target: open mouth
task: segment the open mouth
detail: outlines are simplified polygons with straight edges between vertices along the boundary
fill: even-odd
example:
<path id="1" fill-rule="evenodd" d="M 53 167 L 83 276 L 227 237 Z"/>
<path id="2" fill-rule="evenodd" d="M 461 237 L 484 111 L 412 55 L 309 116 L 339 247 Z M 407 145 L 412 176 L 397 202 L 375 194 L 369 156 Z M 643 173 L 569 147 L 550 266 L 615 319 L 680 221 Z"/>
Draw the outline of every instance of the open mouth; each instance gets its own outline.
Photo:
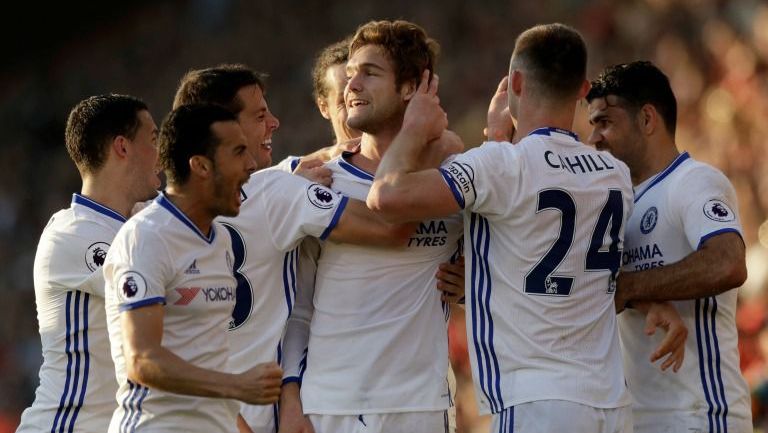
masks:
<path id="1" fill-rule="evenodd" d="M 266 150 L 271 151 L 272 149 L 272 142 L 271 137 L 270 139 L 266 139 L 261 145 L 262 148 Z"/>
<path id="2" fill-rule="evenodd" d="M 360 99 L 353 99 L 349 101 L 348 106 L 349 108 L 353 108 L 361 106 L 368 105 L 369 103 L 370 102 Z"/>

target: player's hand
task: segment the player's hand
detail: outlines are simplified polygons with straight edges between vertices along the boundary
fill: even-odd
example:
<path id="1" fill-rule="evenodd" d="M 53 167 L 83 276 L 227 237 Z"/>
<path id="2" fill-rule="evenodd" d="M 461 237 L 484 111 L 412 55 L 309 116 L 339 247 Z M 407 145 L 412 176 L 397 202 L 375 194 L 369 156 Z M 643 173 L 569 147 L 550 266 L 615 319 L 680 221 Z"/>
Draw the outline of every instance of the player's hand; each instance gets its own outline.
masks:
<path id="1" fill-rule="evenodd" d="M 440 264 L 436 274 L 437 282 L 437 289 L 442 291 L 441 300 L 448 303 L 457 303 L 460 299 L 464 298 L 465 292 L 465 274 L 464 257 L 460 256 L 458 260 L 454 263 L 449 262 Z"/>
<path id="2" fill-rule="evenodd" d="M 300 389 L 297 383 L 284 383 L 279 406 L 279 426 L 278 433 L 316 433 L 308 417 L 304 415 L 300 398 Z"/>
<path id="3" fill-rule="evenodd" d="M 646 335 L 653 335 L 659 326 L 666 331 L 666 335 L 660 344 L 653 352 L 650 359 L 651 363 L 666 357 L 660 367 L 663 372 L 672 365 L 674 373 L 678 371 L 682 365 L 684 358 L 685 347 L 688 331 L 681 317 L 674 306 L 667 302 L 655 302 L 650 303 L 646 314 L 646 322 L 645 331 Z"/>
<path id="4" fill-rule="evenodd" d="M 428 146 L 422 149 L 421 155 L 419 159 L 423 167 L 439 167 L 449 156 L 462 152 L 464 148 L 464 144 L 460 137 L 452 131 L 448 130 L 444 130 L 440 137 L 429 142 Z"/>
<path id="5" fill-rule="evenodd" d="M 238 375 L 239 393 L 237 399 L 246 403 L 258 405 L 266 405 L 275 403 L 279 400 L 282 381 L 282 370 L 278 364 L 274 362 L 260 364 Z"/>
<path id="6" fill-rule="evenodd" d="M 329 187 L 332 182 L 332 174 L 331 170 L 324 166 L 323 160 L 312 158 L 313 159 L 306 158 L 302 158 L 293 173 L 309 180 L 323 185 Z"/>
<path id="7" fill-rule="evenodd" d="M 500 82 L 495 93 L 490 102 L 487 114 L 487 126 L 483 131 L 488 140 L 495 141 L 511 141 L 513 135 L 515 130 L 515 121 L 510 111 L 509 104 L 508 77 L 505 75 Z"/>
<path id="8" fill-rule="evenodd" d="M 447 116 L 440 105 L 439 97 L 437 95 L 439 80 L 438 76 L 434 75 L 431 81 L 429 80 L 430 74 L 430 70 L 425 70 L 423 74 L 419 85 L 415 93 L 411 98 L 405 111 L 402 130 L 414 131 L 424 135 L 427 142 L 439 138 L 448 125 Z"/>

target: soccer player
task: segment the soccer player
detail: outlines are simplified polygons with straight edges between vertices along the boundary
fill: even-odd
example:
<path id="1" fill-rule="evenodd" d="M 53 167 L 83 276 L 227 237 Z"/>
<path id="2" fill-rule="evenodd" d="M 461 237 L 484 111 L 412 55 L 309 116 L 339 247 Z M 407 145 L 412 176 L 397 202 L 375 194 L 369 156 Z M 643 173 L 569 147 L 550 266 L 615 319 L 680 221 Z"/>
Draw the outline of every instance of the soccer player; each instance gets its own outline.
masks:
<path id="1" fill-rule="evenodd" d="M 482 413 L 492 413 L 493 431 L 553 432 L 560 431 L 610 432 L 631 431 L 630 398 L 624 383 L 613 299 L 625 224 L 632 207 L 632 190 L 628 167 L 611 155 L 582 144 L 570 130 L 577 101 L 587 93 L 585 44 L 578 32 L 559 23 L 532 27 L 517 37 L 508 77 L 509 91 L 519 100 L 518 127 L 512 140 L 517 144 L 490 142 L 462 154 L 438 170 L 417 170 L 417 159 L 430 138 L 439 136 L 446 123 L 434 82 L 427 88 L 427 73 L 407 109 L 402 128 L 380 163 L 367 204 L 392 219 L 418 219 L 452 214 L 463 209 L 468 266 L 467 329 L 474 382 Z"/>
<path id="2" fill-rule="evenodd" d="M 247 148 L 243 131 L 230 111 L 216 105 L 186 105 L 173 110 L 163 123 L 159 137 L 160 161 L 167 178 L 167 189 L 152 203 L 126 223 L 118 233 L 104 265 L 107 321 L 119 388 L 115 410 L 109 428 L 109 432 L 144 431 L 235 432 L 239 406 L 233 399 L 255 404 L 271 404 L 278 399 L 282 372 L 275 362 L 264 363 L 237 374 L 230 374 L 227 328 L 235 301 L 236 280 L 232 273 L 234 257 L 230 240 L 225 228 L 213 219 L 219 215 L 236 216 L 241 205 L 241 188 L 257 165 Z"/>
<path id="3" fill-rule="evenodd" d="M 301 312 L 298 300 L 286 332 L 286 359 L 296 355 L 296 348 L 288 339 L 294 335 L 309 335 L 307 352 L 298 351 L 300 362 L 288 362 L 285 367 L 294 369 L 287 381 L 301 381 L 301 403 L 316 432 L 350 432 L 359 430 L 425 432 L 448 431 L 448 409 L 452 404 L 448 383 L 447 308 L 434 288 L 436 267 L 458 253 L 462 219 L 458 214 L 450 217 L 424 220 L 403 249 L 392 251 L 334 242 L 324 242 L 319 258 L 312 302 L 300 305 L 315 311 Z M 358 199 L 365 199 L 382 155 L 399 129 L 405 108 L 416 90 L 421 71 L 433 69 L 438 45 L 417 25 L 403 21 L 377 21 L 360 26 L 350 46 L 350 55 L 346 70 L 349 80 L 345 94 L 348 127 L 363 131 L 360 150 L 343 154 L 326 165 L 333 171 L 333 188 Z M 444 155 L 437 155 L 433 164 L 437 165 Z M 302 324 L 309 329 L 296 331 Z"/>
<path id="4" fill-rule="evenodd" d="M 237 371 L 246 370 L 259 363 L 281 360 L 282 352 L 281 339 L 286 321 L 296 300 L 296 289 L 299 272 L 310 272 L 298 268 L 299 244 L 306 237 L 353 244 L 374 245 L 378 247 L 400 247 L 407 243 L 415 227 L 411 225 L 393 225 L 382 222 L 359 200 L 352 200 L 318 184 L 280 170 L 269 169 L 255 172 L 241 191 L 242 205 L 240 215 L 221 219 L 232 241 L 234 251 L 233 266 L 237 279 L 237 300 L 229 326 L 232 349 L 231 364 Z M 215 102 L 234 111 L 245 133 L 248 147 L 260 152 L 260 145 L 264 140 L 253 124 L 243 120 L 247 115 L 248 106 L 266 106 L 257 73 L 241 65 L 225 65 L 190 72 L 183 79 L 176 96 L 176 103 Z M 246 431 L 246 426 L 256 433 L 270 433 L 276 430 L 277 408 L 243 404 L 241 408 L 241 428 Z"/>
<path id="5" fill-rule="evenodd" d="M 629 166 L 635 190 L 634 210 L 627 224 L 622 272 L 618 280 L 617 305 L 652 300 L 672 300 L 691 331 L 684 345 L 688 354 L 678 375 L 663 375 L 643 361 L 649 351 L 640 314 L 630 308 L 618 317 L 627 380 L 634 399 L 635 432 L 687 431 L 743 433 L 752 431 L 749 390 L 740 372 L 735 319 L 737 290 L 746 278 L 745 251 L 738 215 L 735 191 L 728 179 L 717 169 L 695 160 L 687 153 L 678 151 L 675 143 L 676 101 L 667 77 L 651 62 L 639 61 L 609 67 L 594 81 L 587 97 L 593 130 L 589 140 L 599 148 L 608 150 Z"/>
<path id="6" fill-rule="evenodd" d="M 334 133 L 336 144 L 342 145 L 351 141 L 356 145 L 363 132 L 350 127 L 347 123 L 347 109 L 344 99 L 344 90 L 347 84 L 346 65 L 349 55 L 349 47 L 352 37 L 348 37 L 324 48 L 318 55 L 312 70 L 313 84 L 313 94 L 317 106 L 322 116 L 330 122 Z M 351 147 L 345 150 L 353 150 Z"/>
<path id="7" fill-rule="evenodd" d="M 153 197 L 160 182 L 156 171 L 157 153 L 155 145 L 157 129 L 145 103 L 128 95 L 99 95 L 82 100 L 72 110 L 67 121 L 65 137 L 67 151 L 77 167 L 83 181 L 81 192 L 73 195 L 71 206 L 54 214 L 42 234 L 34 262 L 34 277 L 36 301 L 44 360 L 39 373 L 40 381 L 33 404 L 22 415 L 18 432 L 61 431 L 88 432 L 105 431 L 115 405 L 114 365 L 109 355 L 109 344 L 104 307 L 104 281 L 101 267 L 115 235 L 127 218 L 134 203 Z"/>

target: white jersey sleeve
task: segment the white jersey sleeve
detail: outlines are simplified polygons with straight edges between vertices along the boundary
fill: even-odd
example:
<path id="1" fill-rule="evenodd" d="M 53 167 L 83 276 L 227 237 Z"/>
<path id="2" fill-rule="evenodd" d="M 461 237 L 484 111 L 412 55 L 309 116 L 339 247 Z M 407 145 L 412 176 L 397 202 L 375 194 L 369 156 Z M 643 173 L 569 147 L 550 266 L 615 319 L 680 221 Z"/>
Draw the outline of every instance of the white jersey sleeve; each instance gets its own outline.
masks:
<path id="1" fill-rule="evenodd" d="M 324 240 L 334 228 L 344 210 L 348 198 L 320 184 L 312 183 L 305 179 L 298 176 L 285 174 L 281 176 L 265 176 L 260 180 L 264 183 L 257 198 L 263 201 L 267 211 L 267 226 L 271 228 L 270 236 L 274 246 L 279 250 L 288 250 L 299 240 L 307 236 L 316 237 Z"/>
<path id="2" fill-rule="evenodd" d="M 277 170 L 289 173 L 292 173 L 296 169 L 300 162 L 302 158 L 295 156 L 288 156 L 277 164 L 266 169 L 271 170 Z"/>
<path id="3" fill-rule="evenodd" d="M 154 236 L 144 236 L 138 235 L 131 242 L 127 242 L 124 248 L 118 251 L 110 250 L 110 254 L 118 255 L 108 261 L 109 265 L 104 268 L 105 278 L 110 282 L 114 281 L 118 303 L 118 310 L 122 312 L 149 305 L 160 303 L 165 304 L 167 286 L 174 274 L 173 270 L 169 268 L 168 264 L 173 263 L 164 243 Z"/>
<path id="4" fill-rule="evenodd" d="M 520 170 L 519 160 L 508 152 L 503 152 L 504 148 L 512 144 L 504 142 L 487 142 L 480 146 L 458 155 L 440 168 L 441 173 L 449 186 L 461 208 L 467 210 L 488 215 L 502 212 L 503 203 L 509 203 L 509 199 L 499 200 L 499 194 L 512 195 L 516 194 L 516 184 L 505 184 L 503 188 L 495 184 L 499 182 L 498 173 L 506 171 L 515 173 Z"/>
<path id="5" fill-rule="evenodd" d="M 301 378 L 305 369 L 309 336 L 309 330 L 314 308 L 313 303 L 315 280 L 317 268 L 317 262 L 320 252 L 320 245 L 316 238 L 306 238 L 299 247 L 299 257 L 297 291 L 295 304 L 287 321 L 283 343 L 283 353 L 282 366 L 284 371 L 283 382 L 301 382 Z"/>
<path id="6" fill-rule="evenodd" d="M 688 175 L 696 180 L 696 193 L 692 193 L 685 188 L 671 189 L 670 202 L 681 204 L 671 208 L 678 211 L 678 218 L 692 249 L 697 250 L 705 241 L 713 236 L 727 232 L 735 232 L 741 234 L 741 227 L 737 211 L 738 207 L 735 190 L 728 179 L 719 171 L 710 169 L 705 166 L 697 166 Z"/>

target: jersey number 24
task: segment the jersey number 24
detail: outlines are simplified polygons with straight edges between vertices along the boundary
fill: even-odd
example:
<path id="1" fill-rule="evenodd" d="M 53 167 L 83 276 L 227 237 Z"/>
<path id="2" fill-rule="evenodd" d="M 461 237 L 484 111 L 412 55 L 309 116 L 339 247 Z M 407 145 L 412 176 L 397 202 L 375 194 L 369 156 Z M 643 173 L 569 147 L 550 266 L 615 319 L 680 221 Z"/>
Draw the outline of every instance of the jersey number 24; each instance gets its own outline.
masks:
<path id="1" fill-rule="evenodd" d="M 570 251 L 574 238 L 576 218 L 576 204 L 573 198 L 567 191 L 559 189 L 547 189 L 539 192 L 537 208 L 537 213 L 549 210 L 556 210 L 560 212 L 560 230 L 557 238 L 549 249 L 532 269 L 525 275 L 525 292 L 536 295 L 569 296 L 573 285 L 574 278 L 556 274 L 557 269 Z M 623 223 L 623 198 L 620 190 L 609 190 L 607 199 L 597 219 L 586 256 L 585 271 L 610 271 L 610 280 L 608 292 L 615 290 L 615 281 L 620 264 L 621 254 L 618 248 L 620 230 Z M 610 236 L 610 243 L 607 251 L 603 250 L 604 238 L 608 231 Z"/>

